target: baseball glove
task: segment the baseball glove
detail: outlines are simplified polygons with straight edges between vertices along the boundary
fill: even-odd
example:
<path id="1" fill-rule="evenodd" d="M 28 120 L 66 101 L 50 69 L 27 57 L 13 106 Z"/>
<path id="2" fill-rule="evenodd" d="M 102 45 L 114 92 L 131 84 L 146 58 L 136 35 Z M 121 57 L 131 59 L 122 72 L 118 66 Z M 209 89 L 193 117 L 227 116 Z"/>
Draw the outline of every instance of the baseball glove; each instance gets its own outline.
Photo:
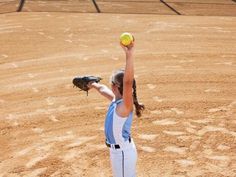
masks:
<path id="1" fill-rule="evenodd" d="M 92 82 L 97 82 L 95 83 L 101 82 L 99 81 L 103 79 L 102 78 L 94 76 L 78 76 L 72 79 L 74 80 L 72 82 L 74 86 L 81 89 L 81 91 L 86 91 L 88 96 L 88 91 L 90 88 L 88 86 L 89 83 Z"/>

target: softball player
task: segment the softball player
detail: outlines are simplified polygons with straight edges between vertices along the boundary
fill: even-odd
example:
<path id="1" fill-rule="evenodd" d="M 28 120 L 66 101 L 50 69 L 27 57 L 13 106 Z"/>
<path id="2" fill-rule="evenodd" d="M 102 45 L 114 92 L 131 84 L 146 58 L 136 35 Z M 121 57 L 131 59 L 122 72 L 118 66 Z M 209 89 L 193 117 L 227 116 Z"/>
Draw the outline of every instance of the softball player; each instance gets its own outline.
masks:
<path id="1" fill-rule="evenodd" d="M 131 126 L 133 118 L 133 103 L 135 106 L 137 116 L 141 116 L 141 112 L 144 108 L 144 106 L 140 104 L 137 99 L 136 90 L 136 84 L 134 78 L 134 66 L 133 62 L 134 42 L 127 47 L 121 44 L 121 47 L 125 50 L 126 58 L 125 70 L 119 70 L 114 73 L 111 78 L 111 89 L 102 84 L 94 82 L 89 83 L 89 88 L 93 88 L 97 90 L 100 94 L 112 101 L 107 112 L 105 123 L 105 128 L 106 144 L 110 149 L 110 158 L 112 167 L 113 177 L 135 177 L 136 173 L 137 151 L 133 140 L 131 137 Z"/>

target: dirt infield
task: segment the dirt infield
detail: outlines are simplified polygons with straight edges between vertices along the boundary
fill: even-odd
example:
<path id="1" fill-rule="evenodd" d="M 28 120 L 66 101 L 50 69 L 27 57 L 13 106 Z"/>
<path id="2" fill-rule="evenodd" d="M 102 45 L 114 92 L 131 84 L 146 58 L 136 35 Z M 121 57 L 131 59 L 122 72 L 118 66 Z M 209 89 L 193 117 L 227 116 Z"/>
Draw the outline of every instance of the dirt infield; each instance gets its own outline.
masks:
<path id="1" fill-rule="evenodd" d="M 4 0 L 0 1 L 0 14 L 14 12 L 16 12 L 18 8 L 19 2 L 16 0 Z"/>
<path id="2" fill-rule="evenodd" d="M 175 0 L 165 0 L 161 1 L 147 0 L 101 0 L 96 1 L 100 11 L 103 13 L 109 13 L 132 14 L 149 14 L 172 15 L 180 14 L 183 15 L 189 15 L 212 16 L 236 16 L 236 2 L 229 0 Z M 35 1 L 26 0 L 25 5 L 22 11 L 31 12 L 77 12 L 84 13 L 82 12 L 92 13 L 96 13 L 97 11 L 93 4 L 91 0 L 82 0 L 78 1 L 74 0 L 59 0 L 61 1 L 53 0 L 33 0 Z"/>
<path id="3" fill-rule="evenodd" d="M 135 76 L 137 80 L 137 93 L 140 100 L 147 106 L 142 118 L 135 118 L 133 123 L 132 134 L 138 150 L 138 177 L 219 177 L 223 176 L 236 177 L 236 52 L 236 17 L 231 16 L 225 17 L 161 15 L 128 14 L 66 13 L 40 12 L 24 12 L 0 14 L 0 116 L 0 177 L 31 176 L 46 176 L 107 177 L 111 175 L 108 150 L 105 145 L 103 129 L 104 117 L 109 102 L 102 98 L 94 91 L 89 92 L 89 96 L 72 87 L 72 78 L 76 75 L 94 74 L 103 77 L 102 83 L 107 84 L 112 71 L 124 66 L 124 55 L 119 45 L 118 37 L 124 31 L 128 31 L 134 34 L 136 41 L 135 66 Z"/>

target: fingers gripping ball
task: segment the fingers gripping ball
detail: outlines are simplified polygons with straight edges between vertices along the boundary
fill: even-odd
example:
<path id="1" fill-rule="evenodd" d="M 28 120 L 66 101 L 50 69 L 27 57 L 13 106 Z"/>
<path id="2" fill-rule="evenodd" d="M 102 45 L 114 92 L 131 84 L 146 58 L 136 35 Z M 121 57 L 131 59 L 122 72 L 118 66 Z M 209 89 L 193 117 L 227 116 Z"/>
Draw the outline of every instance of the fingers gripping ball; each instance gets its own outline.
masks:
<path id="1" fill-rule="evenodd" d="M 127 46 L 131 44 L 134 40 L 134 39 L 133 35 L 127 32 L 123 33 L 122 33 L 120 37 L 120 42 L 125 46 Z"/>

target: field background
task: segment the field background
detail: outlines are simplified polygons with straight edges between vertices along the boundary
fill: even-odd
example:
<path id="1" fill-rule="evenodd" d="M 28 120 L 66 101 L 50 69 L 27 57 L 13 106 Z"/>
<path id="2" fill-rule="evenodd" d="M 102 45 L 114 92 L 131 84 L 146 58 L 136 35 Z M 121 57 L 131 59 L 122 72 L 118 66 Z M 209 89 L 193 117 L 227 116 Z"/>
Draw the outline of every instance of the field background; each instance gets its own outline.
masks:
<path id="1" fill-rule="evenodd" d="M 103 78 L 102 83 L 109 85 L 109 78 L 112 72 L 124 66 L 124 54 L 119 45 L 119 35 L 125 31 L 131 32 L 135 37 L 136 41 L 135 60 L 135 76 L 137 80 L 137 92 L 139 100 L 147 106 L 142 118 L 134 118 L 132 134 L 138 150 L 138 162 L 137 167 L 138 177 L 236 177 L 236 2 L 231 0 L 168 0 L 164 2 L 151 0 L 142 1 L 128 0 L 97 0 L 98 7 L 102 13 L 98 13 L 92 2 L 88 0 L 63 0 L 59 1 L 51 0 L 26 0 L 22 12 L 15 12 L 19 6 L 18 0 L 1 0 L 0 5 L 0 129 L 0 177 L 42 176 L 111 177 L 109 154 L 104 142 L 103 124 L 105 115 L 109 102 L 92 90 L 88 96 L 84 93 L 73 87 L 71 81 L 75 75 L 97 75 Z M 174 9 L 169 8 L 166 3 Z"/>

